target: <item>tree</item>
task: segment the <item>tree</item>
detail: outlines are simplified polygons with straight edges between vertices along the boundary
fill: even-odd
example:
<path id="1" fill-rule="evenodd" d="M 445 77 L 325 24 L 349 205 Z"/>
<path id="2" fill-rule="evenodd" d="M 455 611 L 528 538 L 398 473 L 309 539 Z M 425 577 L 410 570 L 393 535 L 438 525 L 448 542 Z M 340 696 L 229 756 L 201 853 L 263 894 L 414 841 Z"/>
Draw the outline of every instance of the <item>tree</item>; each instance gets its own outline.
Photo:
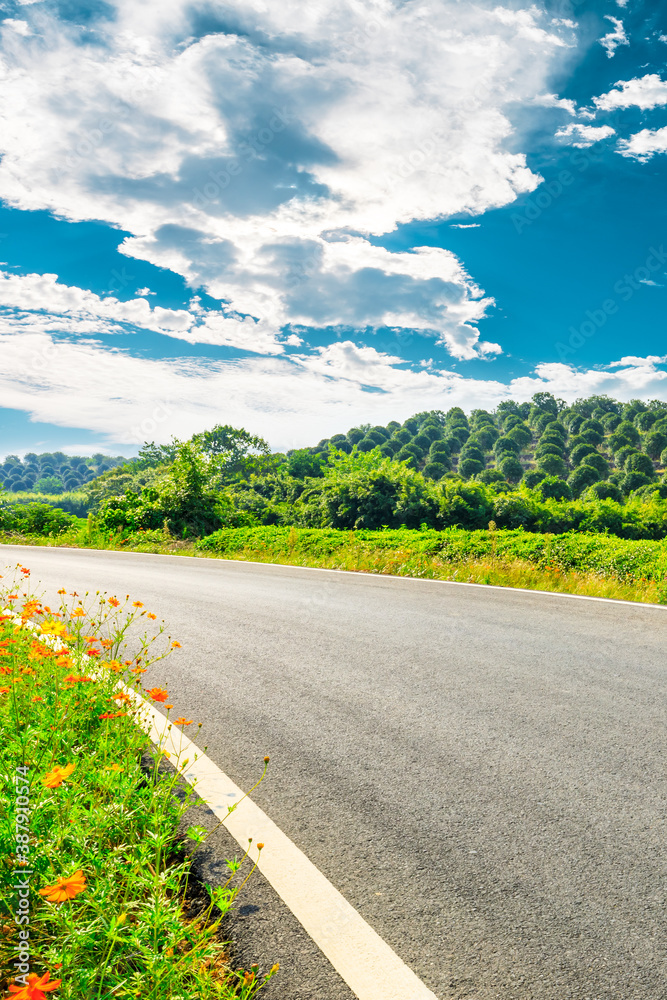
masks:
<path id="1" fill-rule="evenodd" d="M 555 417 L 558 416 L 558 404 L 556 399 L 551 393 L 545 392 L 538 392 L 532 396 L 532 404 L 539 409 L 553 413 Z"/>
<path id="2" fill-rule="evenodd" d="M 572 464 L 576 466 L 580 464 L 589 456 L 597 453 L 596 449 L 593 445 L 586 443 L 582 443 L 575 446 L 570 453 L 570 459 Z"/>
<path id="3" fill-rule="evenodd" d="M 483 471 L 485 466 L 484 462 L 474 458 L 466 458 L 459 462 L 458 469 L 459 473 L 467 480 L 476 474 Z"/>
<path id="4" fill-rule="evenodd" d="M 610 499 L 621 504 L 624 498 L 621 489 L 613 483 L 600 481 L 589 486 L 582 495 L 582 499 L 590 500 L 592 501 Z"/>
<path id="5" fill-rule="evenodd" d="M 640 452 L 636 452 L 628 457 L 625 463 L 625 468 L 627 473 L 635 472 L 644 474 L 650 479 L 654 477 L 655 473 L 654 467 L 652 461 L 647 455 Z"/>
<path id="6" fill-rule="evenodd" d="M 567 476 L 567 467 L 563 459 L 555 455 L 546 454 L 540 457 L 538 464 L 538 468 L 542 471 L 551 476 L 556 476 L 563 479 Z"/>
<path id="7" fill-rule="evenodd" d="M 322 475 L 322 464 L 318 458 L 309 451 L 311 450 L 306 448 L 292 451 L 288 453 L 286 465 L 288 475 L 294 478 L 301 480 L 310 477 L 318 477 Z"/>
<path id="8" fill-rule="evenodd" d="M 565 480 L 556 476 L 546 476 L 535 487 L 536 491 L 542 500 L 551 499 L 559 501 L 572 499 L 572 490 Z"/>
<path id="9" fill-rule="evenodd" d="M 572 472 L 568 478 L 568 483 L 572 491 L 573 496 L 579 497 L 585 488 L 600 480 L 600 475 L 598 471 L 591 466 L 585 463 L 580 465 Z"/>
<path id="10" fill-rule="evenodd" d="M 524 473 L 523 467 L 516 457 L 512 456 L 506 456 L 500 463 L 500 470 L 504 478 L 511 483 L 516 483 L 520 481 Z"/>
<path id="11" fill-rule="evenodd" d="M 424 466 L 423 473 L 424 477 L 433 480 L 440 480 L 451 468 L 451 464 L 447 459 L 447 465 L 441 462 L 431 461 Z"/>
<path id="12" fill-rule="evenodd" d="M 667 445 L 667 435 L 659 431 L 652 431 L 646 435 L 644 442 L 644 446 L 647 454 L 653 459 L 657 461 L 660 457 L 663 450 Z"/>
<path id="13" fill-rule="evenodd" d="M 516 456 L 520 453 L 520 447 L 516 441 L 507 436 L 500 436 L 495 443 L 493 450 L 497 458 L 506 453 L 512 454 Z"/>
<path id="14" fill-rule="evenodd" d="M 531 489 L 535 489 L 539 483 L 543 481 L 547 476 L 544 472 L 537 470 L 531 470 L 525 473 L 524 472 L 523 481 L 524 485 Z"/>

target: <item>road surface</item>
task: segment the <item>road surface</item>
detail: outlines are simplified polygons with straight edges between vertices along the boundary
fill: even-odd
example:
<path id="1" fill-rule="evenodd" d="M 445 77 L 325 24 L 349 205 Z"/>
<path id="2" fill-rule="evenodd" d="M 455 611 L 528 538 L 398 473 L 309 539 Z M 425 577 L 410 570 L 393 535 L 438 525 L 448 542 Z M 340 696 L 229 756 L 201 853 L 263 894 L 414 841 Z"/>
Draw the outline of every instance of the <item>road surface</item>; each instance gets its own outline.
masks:
<path id="1" fill-rule="evenodd" d="M 122 553 L 3 546 L 1 562 L 24 562 L 52 595 L 57 587 L 130 593 L 165 620 L 184 648 L 143 676 L 145 681 L 167 686 L 177 713 L 204 723 L 197 741 L 240 787 L 252 785 L 264 754 L 271 754 L 271 775 L 252 797 L 441 1000 L 660 1000 L 667 997 L 665 954 L 665 700 L 667 609 L 434 582 L 214 560 Z M 281 975 L 266 992 L 267 1000 L 350 1000 L 352 994 L 262 878 L 250 886 L 235 930 L 242 959 L 281 960 Z M 218 850 L 235 852 L 222 836 Z"/>

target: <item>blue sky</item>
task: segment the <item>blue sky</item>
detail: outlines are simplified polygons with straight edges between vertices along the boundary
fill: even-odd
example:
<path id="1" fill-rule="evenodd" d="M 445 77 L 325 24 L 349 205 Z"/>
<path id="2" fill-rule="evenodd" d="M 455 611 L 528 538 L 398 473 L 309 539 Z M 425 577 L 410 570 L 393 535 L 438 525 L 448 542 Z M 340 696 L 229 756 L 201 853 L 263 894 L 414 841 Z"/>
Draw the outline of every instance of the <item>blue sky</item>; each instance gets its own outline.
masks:
<path id="1" fill-rule="evenodd" d="M 0 454 L 38 450 L 133 454 L 144 440 L 170 440 L 223 421 L 263 434 L 276 449 L 305 445 L 360 422 L 384 423 L 426 408 L 490 406 L 544 389 L 569 400 L 594 392 L 667 399 L 666 312 L 667 8 L 639 0 L 473 3 L 462 0 L 335 0 L 267 5 L 257 0 L 78 3 L 72 0 L 5 0 L 0 3 Z"/>

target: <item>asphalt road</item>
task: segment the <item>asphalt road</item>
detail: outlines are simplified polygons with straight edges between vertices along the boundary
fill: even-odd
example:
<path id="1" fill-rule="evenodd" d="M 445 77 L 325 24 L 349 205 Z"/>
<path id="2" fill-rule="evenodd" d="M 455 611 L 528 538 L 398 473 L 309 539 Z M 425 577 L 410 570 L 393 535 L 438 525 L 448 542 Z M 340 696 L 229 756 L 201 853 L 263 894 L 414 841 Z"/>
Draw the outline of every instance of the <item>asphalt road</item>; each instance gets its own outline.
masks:
<path id="1" fill-rule="evenodd" d="M 667 610 L 443 583 L 179 557 L 4 546 L 0 561 L 22 560 L 48 586 L 130 593 L 164 618 L 184 647 L 144 676 L 145 682 L 166 683 L 176 711 L 205 724 L 197 741 L 242 788 L 253 783 L 264 753 L 271 754 L 271 775 L 253 798 L 442 1000 L 660 1000 L 667 997 L 665 953 L 665 699 Z M 250 890 L 235 929 L 242 957 L 281 962 L 281 974 L 266 1000 L 350 1000 L 350 992 L 260 877 Z"/>

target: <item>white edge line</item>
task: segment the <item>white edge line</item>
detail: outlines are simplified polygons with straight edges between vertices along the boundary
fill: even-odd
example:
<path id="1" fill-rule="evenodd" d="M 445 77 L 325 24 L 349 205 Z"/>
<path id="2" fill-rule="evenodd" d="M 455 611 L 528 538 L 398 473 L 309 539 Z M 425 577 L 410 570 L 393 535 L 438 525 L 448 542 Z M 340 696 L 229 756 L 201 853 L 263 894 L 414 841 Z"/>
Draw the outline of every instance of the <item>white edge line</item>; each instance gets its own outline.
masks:
<path id="1" fill-rule="evenodd" d="M 245 851 L 251 837 L 253 842 L 249 854 L 267 880 L 359 1000 L 439 1000 L 305 855 L 237 785 L 179 729 L 135 691 L 125 688 L 144 713 L 142 723 L 153 743 L 159 748 L 168 752 L 176 769 L 195 789 L 197 793 Z M 260 854 L 256 848 L 257 842 L 265 845 Z M 241 803 L 230 812 L 229 807 Z"/>
<path id="2" fill-rule="evenodd" d="M 126 556 L 145 556 L 161 558 L 198 560 L 202 559 L 235 564 L 293 569 L 314 572 L 330 573 L 338 575 L 349 575 L 357 578 L 362 577 L 381 580 L 386 579 L 418 582 L 422 584 L 435 584 L 448 586 L 467 587 L 492 590 L 496 592 L 516 593 L 608 603 L 616 606 L 657 609 L 663 611 L 667 610 L 667 604 L 659 604 L 651 602 L 638 602 L 553 591 L 475 583 L 462 581 L 430 579 L 392 574 L 370 573 L 362 571 L 337 570 L 324 567 L 309 567 L 286 563 L 276 563 L 236 559 L 228 559 L 218 556 L 185 556 L 168 553 L 154 553 L 113 550 L 104 550 L 51 546 L 30 546 L 10 545 L 2 543 L 0 548 L 29 548 L 52 549 L 71 552 L 91 552 L 102 553 L 109 552 Z"/>

